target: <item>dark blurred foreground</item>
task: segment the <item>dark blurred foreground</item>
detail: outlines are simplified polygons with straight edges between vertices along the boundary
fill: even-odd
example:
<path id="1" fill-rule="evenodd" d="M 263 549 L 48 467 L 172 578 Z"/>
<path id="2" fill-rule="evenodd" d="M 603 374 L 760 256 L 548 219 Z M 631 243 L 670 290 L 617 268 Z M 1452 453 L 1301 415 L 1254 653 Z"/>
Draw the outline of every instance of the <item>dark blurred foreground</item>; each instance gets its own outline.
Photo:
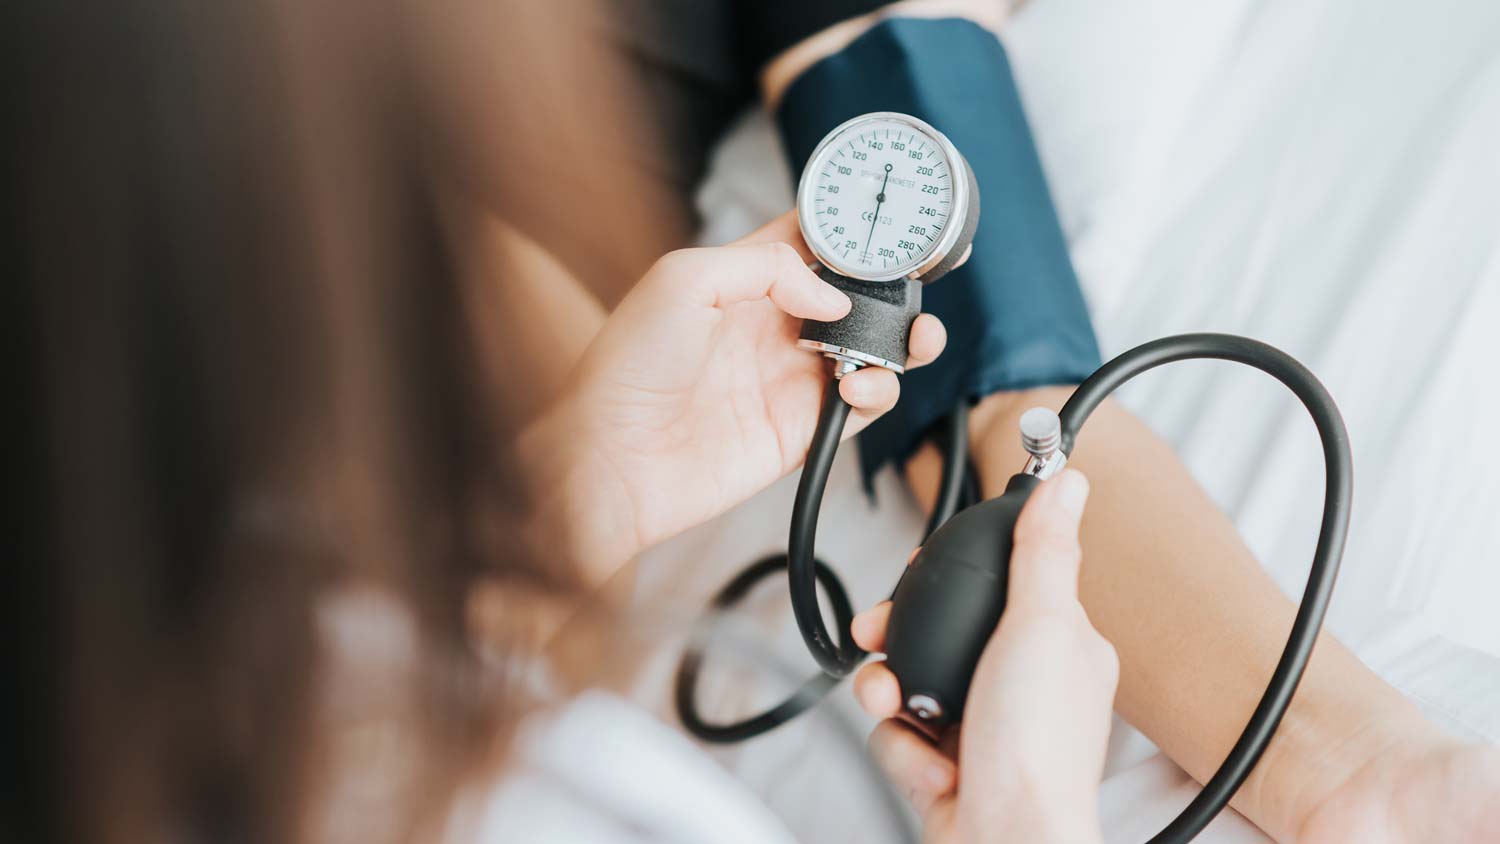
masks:
<path id="1" fill-rule="evenodd" d="M 7 162 L 8 362 L 17 369 L 21 433 L 14 473 L 21 553 L 9 561 L 10 643 L 17 664 L 4 743 L 20 770 L 6 807 L 6 841 L 387 839 L 403 837 L 425 789 L 437 789 L 485 720 L 453 606 L 481 559 L 461 514 L 493 480 L 473 458 L 481 433 L 459 296 L 438 222 L 416 44 L 398 3 L 293 10 L 293 3 L 8 4 L 12 95 L 18 107 Z M 353 593 L 388 609 L 410 649 L 357 654 L 339 644 L 336 596 Z"/>

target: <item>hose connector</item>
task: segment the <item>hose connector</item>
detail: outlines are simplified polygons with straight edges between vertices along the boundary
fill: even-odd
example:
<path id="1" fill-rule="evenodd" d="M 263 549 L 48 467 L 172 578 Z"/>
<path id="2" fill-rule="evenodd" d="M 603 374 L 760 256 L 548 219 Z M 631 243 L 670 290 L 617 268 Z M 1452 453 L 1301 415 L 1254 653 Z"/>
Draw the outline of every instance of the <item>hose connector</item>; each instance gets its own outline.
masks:
<path id="1" fill-rule="evenodd" d="M 832 377 L 837 380 L 841 380 L 844 376 L 860 369 L 867 365 L 862 362 L 831 354 L 827 356 L 833 361 L 833 366 Z"/>
<path id="2" fill-rule="evenodd" d="M 1062 426 L 1058 414 L 1048 408 L 1036 407 L 1024 412 L 1019 421 L 1021 444 L 1030 456 L 1021 473 L 1043 480 L 1050 478 L 1066 465 L 1067 457 L 1062 451 Z"/>

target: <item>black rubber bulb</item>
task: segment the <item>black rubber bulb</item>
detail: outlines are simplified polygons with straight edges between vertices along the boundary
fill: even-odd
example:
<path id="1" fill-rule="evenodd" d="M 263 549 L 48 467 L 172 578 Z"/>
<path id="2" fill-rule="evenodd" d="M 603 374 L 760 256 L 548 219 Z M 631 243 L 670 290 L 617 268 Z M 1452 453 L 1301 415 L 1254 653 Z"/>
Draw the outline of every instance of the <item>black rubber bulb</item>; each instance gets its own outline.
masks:
<path id="1" fill-rule="evenodd" d="M 960 718 L 975 667 L 984 648 L 1000 620 L 1006 601 L 1009 565 L 1016 521 L 1027 498 L 1041 481 L 1029 475 L 1013 475 L 1003 495 L 972 506 L 951 518 L 930 536 L 901 579 L 893 595 L 886 643 L 887 665 L 897 677 L 905 707 L 924 722 L 936 724 L 956 723 Z"/>

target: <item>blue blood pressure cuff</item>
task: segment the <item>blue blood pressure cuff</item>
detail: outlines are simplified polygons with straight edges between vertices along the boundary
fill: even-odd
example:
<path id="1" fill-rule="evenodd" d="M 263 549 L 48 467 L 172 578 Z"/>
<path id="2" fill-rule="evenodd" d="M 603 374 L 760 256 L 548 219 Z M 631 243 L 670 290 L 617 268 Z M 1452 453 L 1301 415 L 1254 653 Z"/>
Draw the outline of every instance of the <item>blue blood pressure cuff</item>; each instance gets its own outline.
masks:
<path id="1" fill-rule="evenodd" d="M 794 173 L 800 173 L 819 141 L 834 127 L 852 117 L 874 111 L 901 111 L 926 121 L 948 136 L 969 162 L 979 186 L 982 210 L 969 261 L 923 290 L 924 309 L 942 319 L 948 331 L 948 347 L 937 362 L 904 375 L 900 403 L 860 436 L 860 454 L 866 485 L 886 462 L 905 460 L 936 421 L 950 412 L 959 399 L 976 400 L 994 392 L 1080 382 L 1101 364 L 1097 342 L 1003 46 L 991 32 L 967 20 L 895 18 L 876 25 L 841 51 L 818 62 L 789 87 L 777 111 L 777 122 Z"/>

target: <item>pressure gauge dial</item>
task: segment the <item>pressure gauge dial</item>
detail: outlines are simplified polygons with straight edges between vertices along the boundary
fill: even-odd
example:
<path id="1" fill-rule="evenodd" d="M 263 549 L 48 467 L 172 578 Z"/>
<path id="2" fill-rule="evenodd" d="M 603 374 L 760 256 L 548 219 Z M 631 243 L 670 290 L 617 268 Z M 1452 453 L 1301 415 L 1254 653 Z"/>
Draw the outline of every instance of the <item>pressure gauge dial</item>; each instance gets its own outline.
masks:
<path id="1" fill-rule="evenodd" d="M 978 192 L 967 162 L 943 134 L 917 118 L 894 112 L 876 112 L 856 117 L 835 128 L 818 146 L 804 169 L 798 188 L 798 217 L 804 238 L 823 266 L 844 277 L 869 282 L 886 282 L 902 279 L 931 281 L 961 261 L 968 250 L 978 218 Z"/>

